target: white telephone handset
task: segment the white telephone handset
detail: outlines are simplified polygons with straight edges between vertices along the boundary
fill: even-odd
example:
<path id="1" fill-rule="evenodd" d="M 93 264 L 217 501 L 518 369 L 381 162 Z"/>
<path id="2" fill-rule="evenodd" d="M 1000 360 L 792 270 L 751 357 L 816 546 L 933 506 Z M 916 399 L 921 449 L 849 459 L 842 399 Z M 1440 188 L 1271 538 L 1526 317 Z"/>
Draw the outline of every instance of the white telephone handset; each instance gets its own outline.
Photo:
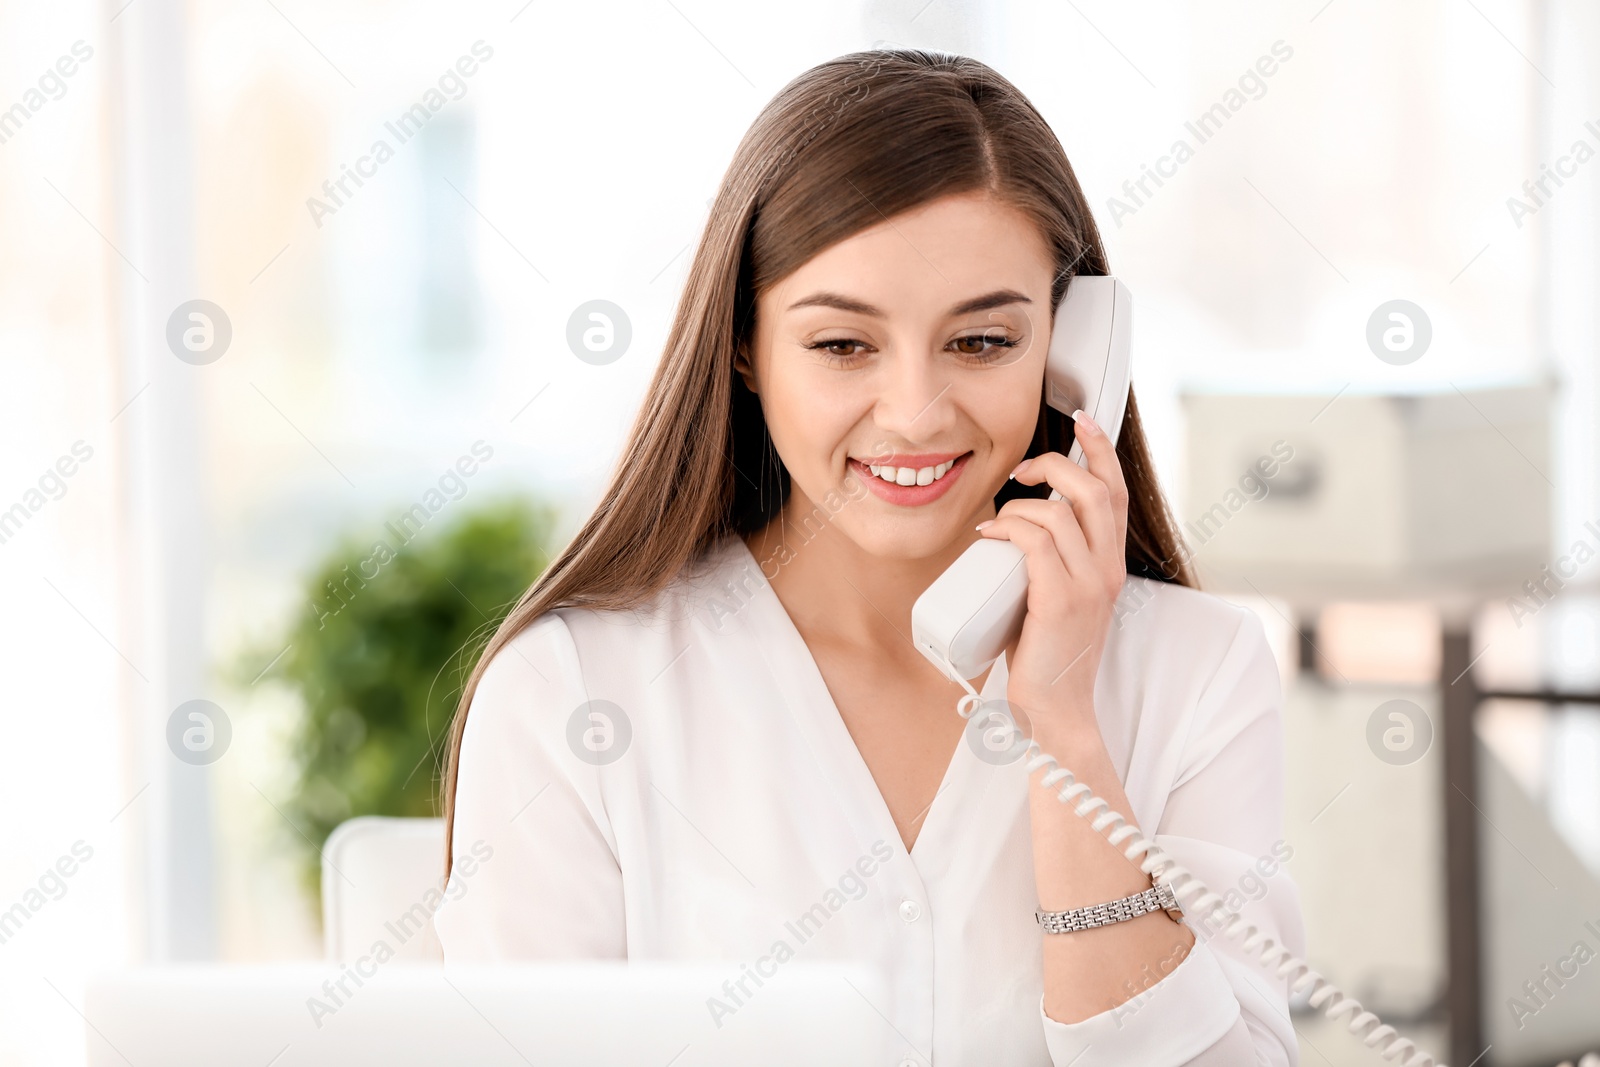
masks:
<path id="1" fill-rule="evenodd" d="M 912 638 L 922 654 L 954 681 L 974 678 L 992 664 L 1020 631 L 1026 607 L 1027 577 L 1023 552 L 1007 540 L 982 539 L 973 543 L 916 601 L 912 610 Z M 1073 276 L 1055 314 L 1045 369 L 1044 400 L 1053 408 L 1068 415 L 1081 407 L 1115 443 L 1126 406 L 1130 380 L 1131 326 L 1131 293 L 1115 276 Z M 1082 447 L 1074 440 L 1068 457 L 1083 466 Z M 1053 489 L 1049 499 L 1061 499 Z"/>

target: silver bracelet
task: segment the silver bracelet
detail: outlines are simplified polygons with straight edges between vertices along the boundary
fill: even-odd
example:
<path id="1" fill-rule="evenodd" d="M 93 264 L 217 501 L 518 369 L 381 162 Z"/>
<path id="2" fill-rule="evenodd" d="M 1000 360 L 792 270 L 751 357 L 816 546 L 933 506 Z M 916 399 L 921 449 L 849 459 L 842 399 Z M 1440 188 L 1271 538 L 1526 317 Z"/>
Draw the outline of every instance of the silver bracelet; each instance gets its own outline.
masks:
<path id="1" fill-rule="evenodd" d="M 1182 910 L 1170 884 L 1159 883 L 1152 888 L 1112 902 L 1055 912 L 1035 911 L 1036 919 L 1046 933 L 1068 933 L 1108 925 L 1127 920 L 1158 910 L 1165 910 L 1175 921 L 1182 918 Z"/>

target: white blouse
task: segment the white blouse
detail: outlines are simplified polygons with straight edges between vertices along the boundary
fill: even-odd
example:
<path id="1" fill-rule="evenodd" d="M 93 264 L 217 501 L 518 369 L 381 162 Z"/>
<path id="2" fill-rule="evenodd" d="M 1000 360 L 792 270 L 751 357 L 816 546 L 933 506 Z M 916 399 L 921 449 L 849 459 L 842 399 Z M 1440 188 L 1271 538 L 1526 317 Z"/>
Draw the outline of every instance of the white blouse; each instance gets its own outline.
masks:
<path id="1" fill-rule="evenodd" d="M 803 639 L 742 539 L 731 535 L 650 603 L 629 612 L 558 608 L 540 617 L 493 657 L 473 698 L 460 752 L 454 831 L 457 862 L 479 838 L 494 849 L 457 900 L 454 885 L 433 919 L 448 963 L 589 958 L 758 961 L 786 941 L 798 959 L 866 961 L 883 975 L 888 1002 L 874 1005 L 896 1032 L 888 1037 L 903 1064 L 1175 1067 L 1203 1063 L 1298 1063 L 1286 985 L 1232 939 L 1187 918 L 1198 940 L 1186 959 L 1162 973 L 1154 967 L 1127 1003 L 1071 1025 L 1043 1013 L 1042 938 L 1037 921 L 1025 758 L 996 748 L 973 724 L 962 737 L 909 853 Z M 1249 611 L 1187 588 L 1130 577 L 1119 600 L 1094 690 L 1099 727 L 1133 810 L 1124 813 L 1258 929 L 1300 956 L 1304 940 L 1296 889 L 1283 869 L 1281 682 L 1259 620 Z M 1004 656 L 985 679 L 984 700 L 1005 697 Z"/>

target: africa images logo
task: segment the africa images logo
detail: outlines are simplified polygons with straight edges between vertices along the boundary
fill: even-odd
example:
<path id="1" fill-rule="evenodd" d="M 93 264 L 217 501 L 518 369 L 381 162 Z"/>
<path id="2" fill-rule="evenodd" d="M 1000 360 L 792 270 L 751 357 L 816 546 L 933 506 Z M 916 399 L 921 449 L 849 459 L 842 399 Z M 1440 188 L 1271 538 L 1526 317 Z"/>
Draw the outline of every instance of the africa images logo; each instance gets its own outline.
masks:
<path id="1" fill-rule="evenodd" d="M 307 198 L 306 205 L 311 218 L 319 230 L 323 225 L 323 217 L 337 213 L 368 180 L 377 176 L 379 166 L 395 158 L 397 146 L 405 144 L 423 130 L 427 123 L 452 100 L 458 101 L 466 95 L 469 87 L 466 80 L 494 55 L 494 49 L 480 39 L 470 47 L 471 55 L 463 55 L 437 79 L 436 86 L 427 87 L 419 101 L 403 112 L 393 121 L 384 122 L 384 127 L 394 139 L 394 145 L 381 135 L 369 147 L 368 151 L 357 158 L 353 166 L 341 162 L 339 176 L 325 180 L 322 187 L 323 199 L 314 196 Z"/>
<path id="2" fill-rule="evenodd" d="M 793 919 L 785 922 L 783 929 L 796 940 L 793 946 L 784 936 L 775 940 L 767 953 L 758 958 L 754 965 L 742 964 L 740 977 L 723 982 L 721 998 L 714 995 L 707 998 L 707 1008 L 718 1029 L 754 996 L 750 983 L 758 989 L 778 972 L 779 967 L 796 956 L 798 947 L 812 939 L 829 919 L 849 903 L 866 897 L 868 890 L 867 879 L 894 857 L 894 850 L 880 838 L 870 846 L 870 854 L 863 854 L 836 879 L 836 885 L 827 888 L 820 899 Z"/>

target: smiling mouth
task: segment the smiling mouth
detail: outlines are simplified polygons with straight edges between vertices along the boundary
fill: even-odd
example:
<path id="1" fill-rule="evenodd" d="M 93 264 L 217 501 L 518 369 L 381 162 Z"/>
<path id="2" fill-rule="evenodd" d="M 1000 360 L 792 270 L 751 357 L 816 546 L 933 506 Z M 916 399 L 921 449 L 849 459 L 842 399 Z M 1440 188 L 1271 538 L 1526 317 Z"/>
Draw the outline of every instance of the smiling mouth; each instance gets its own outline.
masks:
<path id="1" fill-rule="evenodd" d="M 907 466 L 899 467 L 883 465 L 867 465 L 874 476 L 886 482 L 903 486 L 928 485 L 940 480 L 954 467 L 958 457 L 936 465 L 917 468 Z"/>
<path id="2" fill-rule="evenodd" d="M 914 508 L 929 505 L 942 498 L 959 480 L 976 453 L 969 451 L 954 455 L 947 453 L 917 453 L 888 455 L 880 458 L 901 461 L 897 463 L 872 463 L 853 457 L 849 457 L 849 466 L 860 478 L 875 497 L 892 505 Z"/>

